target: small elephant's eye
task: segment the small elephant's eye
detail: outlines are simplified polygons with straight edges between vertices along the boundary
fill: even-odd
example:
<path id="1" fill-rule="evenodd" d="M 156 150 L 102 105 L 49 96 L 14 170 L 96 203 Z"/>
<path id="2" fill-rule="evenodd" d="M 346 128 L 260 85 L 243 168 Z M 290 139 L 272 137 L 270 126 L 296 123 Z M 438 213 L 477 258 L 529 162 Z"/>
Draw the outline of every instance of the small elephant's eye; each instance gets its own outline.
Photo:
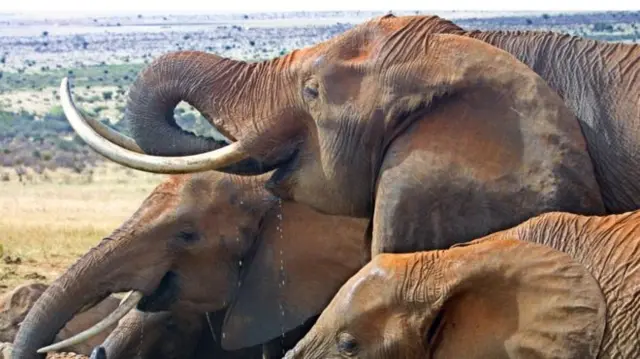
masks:
<path id="1" fill-rule="evenodd" d="M 347 333 L 343 333 L 339 336 L 337 346 L 338 344 L 338 350 L 343 354 L 349 356 L 353 356 L 357 354 L 359 348 L 356 339 L 351 335 Z"/>
<path id="2" fill-rule="evenodd" d="M 178 232 L 177 237 L 177 238 L 183 241 L 188 243 L 197 241 L 199 240 L 199 236 L 196 232 L 189 230 L 185 230 Z"/>

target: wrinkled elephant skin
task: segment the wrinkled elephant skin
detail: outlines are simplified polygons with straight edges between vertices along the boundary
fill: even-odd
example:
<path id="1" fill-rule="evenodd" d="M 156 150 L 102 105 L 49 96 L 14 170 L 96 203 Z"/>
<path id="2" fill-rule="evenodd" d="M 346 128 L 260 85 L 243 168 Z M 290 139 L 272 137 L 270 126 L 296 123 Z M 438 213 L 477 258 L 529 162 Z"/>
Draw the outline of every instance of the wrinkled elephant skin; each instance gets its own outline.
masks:
<path id="1" fill-rule="evenodd" d="M 611 178 L 601 171 L 624 174 L 624 168 L 606 168 L 592 159 L 616 166 L 621 155 L 595 150 L 593 138 L 583 134 L 585 124 L 535 71 L 509 53 L 479 40 L 459 34 L 436 33 L 446 27 L 426 16 L 389 16 L 370 20 L 324 42 L 264 62 L 248 63 L 197 51 L 174 52 L 159 57 L 140 74 L 130 90 L 126 113 L 133 139 L 108 140 L 84 130 L 87 122 L 72 104 L 68 88 L 61 88 L 64 108 L 79 135 L 97 151 L 119 163 L 149 171 L 174 173 L 214 169 L 234 173 L 255 173 L 277 167 L 267 183 L 269 191 L 283 199 L 308 205 L 324 213 L 370 219 L 370 254 L 440 249 L 515 225 L 535 215 L 553 210 L 584 214 L 606 214 L 605 199 L 609 208 L 624 208 L 628 192 L 614 194 Z M 233 144 L 220 148 L 221 144 L 207 142 L 179 129 L 169 115 L 179 100 L 192 104 Z M 582 87 L 571 93 L 561 92 L 569 99 L 581 93 Z"/>
<path id="2" fill-rule="evenodd" d="M 342 284 L 364 264 L 362 252 L 366 222 L 361 219 L 324 215 L 305 205 L 279 200 L 263 188 L 269 174 L 249 177 L 210 171 L 202 173 L 171 176 L 155 188 L 133 215 L 123 224 L 82 257 L 50 286 L 28 314 L 15 339 L 14 358 L 38 358 L 36 350 L 52 342 L 57 331 L 81 308 L 109 294 L 134 290 L 145 294 L 136 306 L 140 310 L 152 313 L 167 311 L 178 314 L 172 318 L 189 324 L 189 313 L 204 313 L 227 309 L 220 340 L 223 348 L 230 351 L 264 343 L 298 327 L 310 318 L 319 314 Z M 192 330 L 182 328 L 184 334 Z"/>
<path id="3" fill-rule="evenodd" d="M 364 267 L 341 288 L 310 331 L 284 358 L 289 359 L 344 358 L 503 358 L 640 358 L 640 270 L 640 210 L 619 215 L 587 216 L 558 212 L 541 215 L 510 229 L 444 250 L 399 254 L 380 254 Z"/>

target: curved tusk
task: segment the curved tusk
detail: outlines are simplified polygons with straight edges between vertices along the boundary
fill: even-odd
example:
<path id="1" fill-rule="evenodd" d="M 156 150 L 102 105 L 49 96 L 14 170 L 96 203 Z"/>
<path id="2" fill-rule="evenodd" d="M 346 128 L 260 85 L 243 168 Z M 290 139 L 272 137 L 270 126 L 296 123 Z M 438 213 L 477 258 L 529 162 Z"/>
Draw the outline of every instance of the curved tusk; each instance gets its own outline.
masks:
<path id="1" fill-rule="evenodd" d="M 77 133 L 90 147 L 103 156 L 115 162 L 128 167 L 148 172 L 169 174 L 188 173 L 219 169 L 236 163 L 250 156 L 240 149 L 241 145 L 239 141 L 213 151 L 196 155 L 169 157 L 154 156 L 135 152 L 130 149 L 121 147 L 100 136 L 92 127 L 88 125 L 82 114 L 78 111 L 71 97 L 68 78 L 64 77 L 61 82 L 60 88 L 61 104 L 68 121 Z"/>
<path id="2" fill-rule="evenodd" d="M 59 342 L 39 349 L 37 353 L 41 354 L 57 350 L 81 343 L 98 334 L 105 330 L 112 325 L 117 323 L 123 317 L 132 309 L 134 308 L 143 296 L 143 293 L 138 291 L 132 291 L 120 305 L 115 310 L 102 320 L 93 326 L 78 334 L 65 340 Z"/>
<path id="3" fill-rule="evenodd" d="M 80 120 L 84 121 L 90 127 L 101 136 L 112 142 L 117 145 L 127 149 L 131 151 L 139 153 L 144 154 L 144 152 L 133 139 L 112 129 L 101 122 L 92 118 L 88 117 L 80 116 Z"/>

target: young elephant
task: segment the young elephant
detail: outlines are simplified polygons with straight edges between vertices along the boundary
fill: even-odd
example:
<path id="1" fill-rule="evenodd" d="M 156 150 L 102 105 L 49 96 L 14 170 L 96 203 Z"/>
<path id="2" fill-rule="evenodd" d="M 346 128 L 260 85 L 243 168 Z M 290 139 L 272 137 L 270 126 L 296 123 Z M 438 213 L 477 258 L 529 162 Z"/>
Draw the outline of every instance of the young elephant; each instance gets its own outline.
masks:
<path id="1" fill-rule="evenodd" d="M 138 359 L 206 359 L 210 358 L 225 359 L 257 359 L 280 358 L 286 350 L 292 348 L 295 344 L 311 327 L 314 322 L 315 317 L 297 328 L 267 343 L 232 351 L 224 351 L 220 345 L 220 339 L 222 335 L 222 327 L 225 311 L 223 310 L 211 313 L 166 312 L 147 313 L 132 309 L 119 323 L 102 344 L 94 349 L 90 359 L 128 359 L 134 357 Z"/>
<path id="2" fill-rule="evenodd" d="M 58 330 L 79 310 L 112 293 L 133 290 L 133 294 L 111 319 L 117 321 L 134 306 L 145 312 L 171 311 L 176 313 L 189 312 L 205 313 L 227 308 L 220 340 L 224 349 L 233 350 L 263 343 L 301 325 L 308 319 L 319 314 L 344 282 L 363 265 L 362 253 L 366 220 L 324 215 L 302 204 L 280 201 L 263 187 L 269 176 L 240 176 L 211 171 L 196 174 L 172 176 L 155 188 L 135 213 L 122 225 L 81 258 L 50 286 L 26 317 L 14 341 L 14 358 L 39 358 L 38 349 L 50 344 Z M 60 349 L 66 345 L 60 345 L 40 352 Z"/>
<path id="3" fill-rule="evenodd" d="M 30 283 L 21 285 L 0 297 L 0 342 L 4 343 L 3 349 L 6 359 L 9 359 L 6 353 L 11 349 L 8 343 L 12 343 L 22 323 L 28 312 L 49 286 L 42 283 Z M 80 332 L 89 328 L 97 323 L 118 307 L 120 300 L 112 296 L 109 296 L 94 307 L 88 310 L 74 316 L 56 336 L 56 340 L 64 340 Z M 91 353 L 92 348 L 100 343 L 107 337 L 107 333 L 103 333 L 87 340 L 86 342 L 71 346 L 66 349 L 70 352 L 86 355 Z M 112 324 L 111 329 L 116 327 Z"/>
<path id="4" fill-rule="evenodd" d="M 371 358 L 640 358 L 640 210 L 619 215 L 592 217 L 558 212 L 542 215 L 515 227 L 450 249 L 409 254 L 386 254 L 377 256 L 342 287 L 310 331 L 284 358 L 331 358 L 346 357 Z"/>

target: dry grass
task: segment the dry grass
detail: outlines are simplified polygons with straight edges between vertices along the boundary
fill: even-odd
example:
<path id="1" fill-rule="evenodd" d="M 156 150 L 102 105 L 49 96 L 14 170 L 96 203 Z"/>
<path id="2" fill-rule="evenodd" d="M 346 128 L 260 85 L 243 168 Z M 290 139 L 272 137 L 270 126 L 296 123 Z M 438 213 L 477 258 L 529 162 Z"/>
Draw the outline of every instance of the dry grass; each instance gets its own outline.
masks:
<path id="1" fill-rule="evenodd" d="M 108 164 L 95 169 L 92 182 L 88 183 L 80 176 L 62 172 L 49 173 L 51 181 L 23 184 L 16 181 L 0 182 L 0 245 L 0 258 L 0 294 L 23 282 L 36 281 L 49 283 L 54 279 L 80 256 L 119 225 L 138 208 L 142 201 L 159 182 L 166 177 L 127 169 L 113 164 Z"/>

